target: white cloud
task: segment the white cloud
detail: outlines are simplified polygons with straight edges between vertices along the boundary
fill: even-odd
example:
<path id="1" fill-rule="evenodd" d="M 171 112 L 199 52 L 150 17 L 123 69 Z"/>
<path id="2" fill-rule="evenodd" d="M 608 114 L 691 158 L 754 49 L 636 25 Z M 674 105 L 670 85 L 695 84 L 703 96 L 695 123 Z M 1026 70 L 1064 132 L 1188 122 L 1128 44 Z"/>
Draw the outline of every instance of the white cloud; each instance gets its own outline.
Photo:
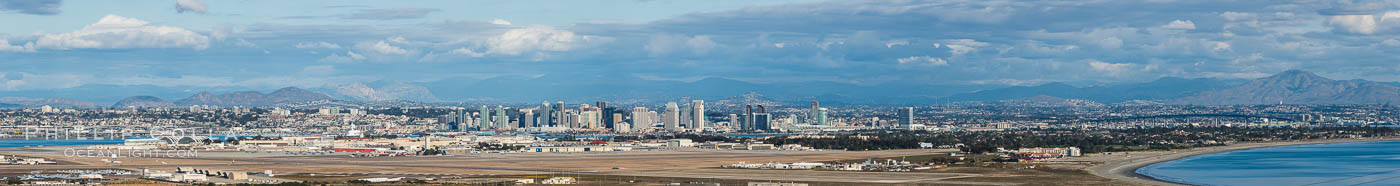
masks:
<path id="1" fill-rule="evenodd" d="M 450 54 L 461 55 L 465 55 L 473 57 L 482 57 L 486 55 L 484 53 L 480 53 L 464 47 L 461 48 L 455 49 L 449 52 Z"/>
<path id="2" fill-rule="evenodd" d="M 1208 43 L 1208 47 L 1216 51 L 1221 51 L 1230 50 L 1232 45 L 1228 43 L 1224 42 L 1213 41 L 1209 42 L 1206 43 Z"/>
<path id="3" fill-rule="evenodd" d="M 257 45 L 246 40 L 241 38 L 240 38 L 236 40 L 234 44 L 237 46 L 253 48 L 259 47 Z"/>
<path id="4" fill-rule="evenodd" d="M 942 40 L 943 44 L 940 46 L 949 48 L 951 53 L 955 56 L 961 56 L 965 54 L 969 53 L 975 50 L 980 47 L 990 46 L 990 43 L 982 42 L 971 39 L 954 39 L 950 40 Z M 941 44 L 935 43 L 936 48 Z"/>
<path id="5" fill-rule="evenodd" d="M 898 63 L 903 64 L 922 64 L 936 66 L 944 66 L 949 64 L 943 59 L 934 57 L 924 56 L 910 56 L 912 57 L 901 58 L 897 59 Z"/>
<path id="6" fill-rule="evenodd" d="M 1257 18 L 1257 15 L 1252 13 L 1236 12 L 1230 12 L 1228 11 L 1221 14 L 1222 17 L 1229 21 L 1237 21 L 1252 20 Z"/>
<path id="7" fill-rule="evenodd" d="M 351 59 L 358 60 L 363 60 L 367 58 L 363 56 L 355 53 L 352 51 L 347 51 L 347 57 L 348 55 Z"/>
<path id="8" fill-rule="evenodd" d="M 144 85 L 167 86 L 202 86 L 206 87 L 227 86 L 235 85 L 232 77 L 215 77 L 207 76 L 185 75 L 177 77 L 165 77 L 145 75 L 137 75 L 139 76 L 112 78 L 109 78 L 103 82 L 94 82 L 99 83 L 121 85 Z"/>
<path id="9" fill-rule="evenodd" d="M 36 41 L 36 47 L 43 48 L 64 49 L 87 48 L 113 49 L 120 48 L 182 48 L 187 47 L 199 50 L 207 49 L 209 45 L 209 37 L 197 33 L 183 28 L 163 26 L 151 26 L 145 21 L 113 15 L 107 15 L 96 23 L 68 33 L 52 34 L 44 34 Z"/>
<path id="10" fill-rule="evenodd" d="M 1197 29 L 1195 25 L 1192 21 L 1188 20 L 1182 21 L 1184 20 L 1175 20 L 1161 27 L 1164 28 L 1168 29 L 1187 30 L 1192 30 Z"/>
<path id="11" fill-rule="evenodd" d="M 86 81 L 91 79 L 90 75 L 67 73 L 39 74 L 23 72 L 0 72 L 0 90 L 8 90 L 6 91 L 21 90 L 50 89 L 65 88 L 70 88 L 82 85 Z"/>
<path id="12" fill-rule="evenodd" d="M 1331 17 L 1328 22 L 1330 25 L 1337 26 L 1349 32 L 1353 33 L 1368 34 L 1375 33 L 1377 26 L 1373 15 L 1337 15 Z"/>
<path id="13" fill-rule="evenodd" d="M 1377 15 L 1369 14 L 1347 15 L 1335 15 L 1330 17 L 1327 23 L 1335 28 L 1341 29 L 1347 32 L 1361 34 L 1372 34 L 1393 31 L 1400 27 L 1400 11 L 1389 11 Z"/>
<path id="14" fill-rule="evenodd" d="M 706 54 L 711 50 L 717 47 L 717 43 L 710 39 L 710 36 L 704 35 L 698 35 L 691 37 L 678 35 L 658 34 L 651 37 L 648 42 L 643 48 L 653 57 L 682 52 L 689 52 L 689 54 L 698 55 Z"/>
<path id="15" fill-rule="evenodd" d="M 366 57 L 355 53 L 352 51 L 346 51 L 346 55 L 332 54 L 317 61 L 319 62 L 340 63 L 345 63 L 367 59 Z"/>
<path id="16" fill-rule="evenodd" d="M 1382 45 L 1393 47 L 1400 47 L 1400 40 L 1398 40 L 1391 38 L 1393 39 L 1388 39 L 1381 42 Z"/>
<path id="17" fill-rule="evenodd" d="M 9 41 L 0 37 L 0 52 L 34 52 L 35 50 L 34 43 L 31 42 L 19 45 L 11 45 Z"/>
<path id="18" fill-rule="evenodd" d="M 512 25 L 512 23 L 508 21 L 501 19 L 494 19 L 490 21 L 491 24 L 500 25 Z"/>
<path id="19" fill-rule="evenodd" d="M 321 48 L 328 49 L 339 49 L 343 47 L 333 43 L 323 42 L 312 42 L 310 43 L 306 42 L 302 42 L 295 45 L 295 48 L 302 49 L 317 49 Z"/>
<path id="20" fill-rule="evenodd" d="M 405 55 L 412 53 L 409 50 L 399 47 L 391 45 L 383 41 L 379 41 L 372 44 L 367 43 L 363 43 L 356 45 L 361 49 L 370 51 L 374 53 L 385 54 Z"/>
<path id="21" fill-rule="evenodd" d="M 196 0 L 177 0 L 175 6 L 178 13 L 193 12 L 200 13 L 202 14 L 207 12 L 207 6 L 203 3 Z"/>
<path id="22" fill-rule="evenodd" d="M 890 41 L 885 43 L 886 47 L 888 48 L 892 48 L 895 46 L 901 46 L 908 45 L 911 43 L 907 40 L 896 40 L 894 41 Z"/>
<path id="23" fill-rule="evenodd" d="M 1135 64 L 1121 63 L 1111 63 L 1095 60 L 1091 60 L 1089 64 L 1092 69 L 1096 71 L 1103 72 L 1110 76 L 1117 76 L 1126 73 L 1136 66 Z"/>
<path id="24" fill-rule="evenodd" d="M 968 46 L 963 45 L 947 44 L 949 45 L 944 45 L 944 46 L 949 48 L 951 53 L 955 56 L 960 56 L 969 53 L 974 50 L 975 50 L 975 48 Z"/>
<path id="25" fill-rule="evenodd" d="M 1117 37 L 1108 37 L 1098 41 L 1099 46 L 1108 49 L 1116 49 L 1120 48 L 1123 44 L 1123 40 Z"/>
<path id="26" fill-rule="evenodd" d="M 589 36 L 576 35 L 575 33 L 546 26 L 530 26 L 528 27 L 509 30 L 497 36 L 490 38 L 488 42 L 489 48 L 486 53 L 490 54 L 513 55 L 519 55 L 523 53 L 537 51 L 549 51 L 554 52 L 571 50 L 596 38 Z"/>

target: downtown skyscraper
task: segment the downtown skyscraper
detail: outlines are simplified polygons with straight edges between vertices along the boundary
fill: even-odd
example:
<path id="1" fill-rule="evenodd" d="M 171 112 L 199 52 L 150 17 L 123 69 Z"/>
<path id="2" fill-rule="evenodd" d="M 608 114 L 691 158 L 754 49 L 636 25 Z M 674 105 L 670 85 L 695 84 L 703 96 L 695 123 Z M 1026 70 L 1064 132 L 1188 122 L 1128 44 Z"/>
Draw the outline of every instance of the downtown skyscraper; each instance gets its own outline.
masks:
<path id="1" fill-rule="evenodd" d="M 680 109 L 676 102 L 668 102 L 665 106 L 662 116 L 663 125 L 666 131 L 677 132 L 682 131 L 682 128 L 679 127 L 680 121 Z"/>
<path id="2" fill-rule="evenodd" d="M 705 113 L 705 109 L 704 100 L 693 100 L 691 104 L 692 110 L 691 117 L 692 121 L 690 122 L 692 127 L 695 131 L 703 131 L 708 128 Z"/>

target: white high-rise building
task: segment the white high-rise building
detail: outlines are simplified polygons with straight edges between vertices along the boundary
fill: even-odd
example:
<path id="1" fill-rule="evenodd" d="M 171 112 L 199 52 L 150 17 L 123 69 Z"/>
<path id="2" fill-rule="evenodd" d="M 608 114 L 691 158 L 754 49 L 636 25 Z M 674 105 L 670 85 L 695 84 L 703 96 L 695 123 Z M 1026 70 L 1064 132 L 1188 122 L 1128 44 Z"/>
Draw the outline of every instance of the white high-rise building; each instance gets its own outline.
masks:
<path id="1" fill-rule="evenodd" d="M 535 127 L 550 127 L 554 121 L 552 120 L 553 116 L 553 108 L 549 102 L 543 102 L 541 107 L 539 109 L 539 113 L 537 118 L 538 120 L 536 123 Z"/>
<path id="2" fill-rule="evenodd" d="M 705 115 L 704 100 L 692 100 L 692 112 L 693 110 L 692 117 L 693 121 L 691 123 L 693 127 L 696 131 L 702 131 L 708 128 L 706 119 Z"/>
<path id="3" fill-rule="evenodd" d="M 810 103 L 810 107 L 806 119 L 807 117 L 807 123 L 811 123 L 814 124 L 819 123 L 818 119 L 819 111 L 820 106 L 818 101 L 813 101 L 811 102 Z"/>
<path id="4" fill-rule="evenodd" d="M 634 107 L 631 113 L 631 118 L 632 122 L 630 122 L 631 126 L 628 126 L 626 131 L 636 131 L 642 129 L 642 127 L 650 126 L 650 123 L 654 123 L 649 119 L 651 119 L 648 113 L 648 109 L 644 107 Z M 623 128 L 622 126 L 617 128 Z"/>
<path id="5" fill-rule="evenodd" d="M 512 129 L 515 127 L 510 123 L 510 119 L 505 111 L 505 107 L 498 105 L 495 111 L 496 116 L 495 117 L 495 122 L 496 128 L 501 129 Z"/>
<path id="6" fill-rule="evenodd" d="M 600 108 L 596 107 L 586 104 L 580 104 L 579 115 L 580 128 L 595 129 L 600 128 L 601 124 L 601 112 Z"/>
<path id="7" fill-rule="evenodd" d="M 646 115 L 650 118 L 646 121 L 650 121 L 652 123 L 648 123 L 643 125 L 637 126 L 644 128 L 642 129 L 654 127 L 657 122 L 660 121 L 660 115 L 658 112 L 654 111 L 648 111 Z"/>
<path id="8" fill-rule="evenodd" d="M 674 132 L 682 130 L 679 126 L 680 120 L 679 111 L 679 107 L 676 102 L 668 102 L 665 107 L 664 113 L 661 117 L 664 126 L 667 131 L 671 131 Z"/>
<path id="9" fill-rule="evenodd" d="M 729 125 L 728 127 L 734 130 L 743 130 L 747 128 L 741 125 L 744 125 L 740 123 L 739 116 L 736 114 L 728 114 Z"/>

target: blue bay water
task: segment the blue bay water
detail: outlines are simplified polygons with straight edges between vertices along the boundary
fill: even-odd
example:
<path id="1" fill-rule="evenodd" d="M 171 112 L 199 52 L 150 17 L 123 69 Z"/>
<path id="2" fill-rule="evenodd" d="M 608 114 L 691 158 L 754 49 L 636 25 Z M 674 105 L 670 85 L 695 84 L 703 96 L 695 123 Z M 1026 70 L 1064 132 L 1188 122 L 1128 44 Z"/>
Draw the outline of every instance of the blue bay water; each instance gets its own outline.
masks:
<path id="1" fill-rule="evenodd" d="M 1137 173 L 1163 180 L 1196 185 L 1264 185 L 1271 186 L 1296 185 L 1400 185 L 1400 141 L 1386 141 L 1384 142 L 1366 142 L 1319 144 L 1260 148 L 1200 155 L 1155 164 L 1136 170 Z"/>
<path id="2" fill-rule="evenodd" d="M 125 141 L 122 139 L 31 139 L 27 140 L 23 139 L 0 139 L 0 147 L 20 147 L 53 146 L 83 145 L 121 144 Z"/>

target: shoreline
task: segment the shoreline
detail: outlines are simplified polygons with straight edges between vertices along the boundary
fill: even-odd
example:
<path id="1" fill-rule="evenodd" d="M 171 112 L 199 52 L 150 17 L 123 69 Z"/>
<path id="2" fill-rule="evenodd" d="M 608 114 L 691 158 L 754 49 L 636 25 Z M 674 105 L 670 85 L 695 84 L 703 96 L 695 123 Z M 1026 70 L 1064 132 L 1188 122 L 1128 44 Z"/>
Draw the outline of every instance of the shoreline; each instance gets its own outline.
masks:
<path id="1" fill-rule="evenodd" d="M 1377 137 L 1375 138 L 1311 140 L 1276 142 L 1255 142 L 1231 144 L 1224 146 L 1205 147 L 1164 151 L 1146 152 L 1126 152 L 1123 158 L 1106 161 L 1102 164 L 1089 167 L 1084 170 L 1096 176 L 1133 183 L 1145 185 L 1186 185 L 1186 184 L 1157 179 L 1153 177 L 1137 173 L 1136 170 L 1154 164 L 1198 155 L 1270 147 L 1317 144 L 1334 143 L 1365 142 L 1388 141 L 1400 140 L 1400 137 Z M 1133 157 L 1129 154 L 1147 154 L 1142 156 Z"/>

